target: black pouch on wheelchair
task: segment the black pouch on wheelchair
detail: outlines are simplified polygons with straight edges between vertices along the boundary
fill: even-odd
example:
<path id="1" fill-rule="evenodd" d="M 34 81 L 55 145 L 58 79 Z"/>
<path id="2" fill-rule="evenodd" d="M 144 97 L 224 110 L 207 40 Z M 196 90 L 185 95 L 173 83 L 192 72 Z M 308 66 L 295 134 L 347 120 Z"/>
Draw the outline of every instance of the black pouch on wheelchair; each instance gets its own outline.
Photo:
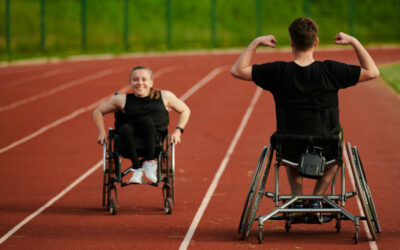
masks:
<path id="1" fill-rule="evenodd" d="M 305 177 L 313 179 L 318 179 L 323 176 L 324 172 L 325 164 L 326 160 L 324 156 L 322 156 L 322 148 L 314 147 L 314 148 L 313 152 L 309 152 L 309 149 L 307 149 L 306 153 L 301 154 L 299 162 L 298 169 L 299 174 Z"/>

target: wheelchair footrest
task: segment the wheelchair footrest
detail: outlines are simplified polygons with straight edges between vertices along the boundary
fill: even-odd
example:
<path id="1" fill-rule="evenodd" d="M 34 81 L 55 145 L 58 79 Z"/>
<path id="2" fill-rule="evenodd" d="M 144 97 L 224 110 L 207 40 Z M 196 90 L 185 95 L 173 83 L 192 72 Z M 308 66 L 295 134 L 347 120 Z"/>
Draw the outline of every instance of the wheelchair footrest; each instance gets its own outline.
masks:
<path id="1" fill-rule="evenodd" d="M 288 216 L 287 220 L 291 223 L 289 224 L 322 224 L 327 223 L 333 220 L 336 217 L 333 215 L 322 215 L 315 213 L 304 213 L 300 214 L 297 214 L 289 216 Z"/>
<path id="2" fill-rule="evenodd" d="M 158 186 L 158 183 L 145 182 L 141 183 L 134 183 L 126 182 L 122 182 L 121 185 L 121 187 L 124 187 L 130 185 L 148 185 L 156 187 Z"/>

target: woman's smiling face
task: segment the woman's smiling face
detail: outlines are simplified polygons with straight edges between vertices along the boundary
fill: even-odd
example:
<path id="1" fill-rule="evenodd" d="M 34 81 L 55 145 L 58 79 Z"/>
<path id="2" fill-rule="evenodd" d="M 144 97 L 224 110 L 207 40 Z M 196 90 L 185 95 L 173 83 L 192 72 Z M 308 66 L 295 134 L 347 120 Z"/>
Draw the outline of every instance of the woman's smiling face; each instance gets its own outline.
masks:
<path id="1" fill-rule="evenodd" d="M 148 70 L 144 69 L 138 69 L 133 71 L 131 75 L 130 84 L 133 90 L 134 95 L 138 97 L 145 97 L 149 95 L 152 85 L 153 87 L 153 82 L 151 77 L 151 73 Z"/>

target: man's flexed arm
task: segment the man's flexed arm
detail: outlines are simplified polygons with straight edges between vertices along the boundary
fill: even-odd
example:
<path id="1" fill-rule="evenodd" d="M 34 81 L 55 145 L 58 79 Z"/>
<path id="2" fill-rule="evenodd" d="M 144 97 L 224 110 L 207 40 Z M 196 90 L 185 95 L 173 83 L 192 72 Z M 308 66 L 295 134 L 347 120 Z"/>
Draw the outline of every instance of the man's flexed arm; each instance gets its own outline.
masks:
<path id="1" fill-rule="evenodd" d="M 251 61 L 256 51 L 257 47 L 261 45 L 266 46 L 268 46 L 274 48 L 276 44 L 276 40 L 274 36 L 273 35 L 269 35 L 267 36 L 263 36 L 255 38 L 248 46 L 245 50 L 240 56 L 232 67 L 230 73 L 235 77 L 240 79 L 245 80 L 251 81 L 252 79 L 251 70 L 252 72 L 252 66 Z"/>
<path id="2" fill-rule="evenodd" d="M 355 38 L 342 32 L 340 32 L 335 38 L 335 44 L 340 44 L 344 45 L 351 44 L 353 47 L 360 63 L 361 69 L 360 77 L 359 78 L 359 82 L 361 82 L 373 79 L 379 76 L 379 71 L 375 63 L 372 58 L 360 42 Z"/>

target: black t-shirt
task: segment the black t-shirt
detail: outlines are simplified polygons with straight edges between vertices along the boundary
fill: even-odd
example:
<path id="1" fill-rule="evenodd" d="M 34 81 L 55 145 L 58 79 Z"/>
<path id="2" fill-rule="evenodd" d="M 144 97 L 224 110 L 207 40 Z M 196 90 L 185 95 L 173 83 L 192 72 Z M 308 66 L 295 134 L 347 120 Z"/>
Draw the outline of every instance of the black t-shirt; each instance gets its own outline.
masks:
<path id="1" fill-rule="evenodd" d="M 338 90 L 355 85 L 358 81 L 361 69 L 360 66 L 350 65 L 334 61 L 326 60 L 328 61 L 316 61 L 308 66 L 302 67 L 293 62 L 278 61 L 259 65 L 253 65 L 252 70 L 252 78 L 255 83 L 262 88 L 271 92 L 274 98 L 276 106 L 277 129 L 278 133 L 293 134 L 322 135 L 333 134 L 338 134 L 340 130 L 338 103 Z"/>

